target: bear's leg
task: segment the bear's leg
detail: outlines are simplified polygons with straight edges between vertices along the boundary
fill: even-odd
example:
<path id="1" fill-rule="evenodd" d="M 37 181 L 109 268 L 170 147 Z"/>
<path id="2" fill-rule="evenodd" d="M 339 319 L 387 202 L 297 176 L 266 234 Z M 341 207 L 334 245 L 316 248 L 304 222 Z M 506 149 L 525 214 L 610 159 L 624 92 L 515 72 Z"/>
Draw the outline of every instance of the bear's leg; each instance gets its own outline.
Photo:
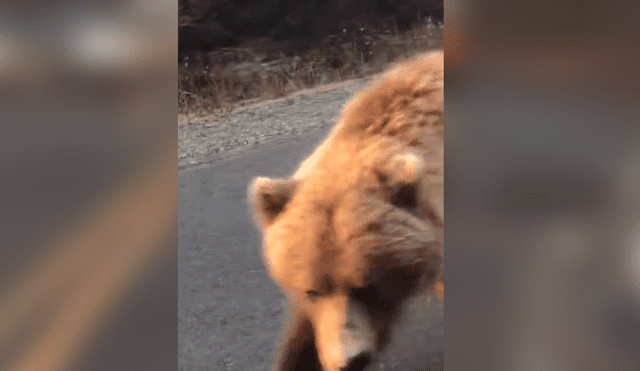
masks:
<path id="1" fill-rule="evenodd" d="M 309 319 L 291 308 L 286 328 L 281 339 L 281 343 L 276 352 L 276 361 L 272 368 L 272 371 L 298 371 L 296 370 L 322 371 L 323 369 L 320 363 L 315 343 L 312 325 Z"/>

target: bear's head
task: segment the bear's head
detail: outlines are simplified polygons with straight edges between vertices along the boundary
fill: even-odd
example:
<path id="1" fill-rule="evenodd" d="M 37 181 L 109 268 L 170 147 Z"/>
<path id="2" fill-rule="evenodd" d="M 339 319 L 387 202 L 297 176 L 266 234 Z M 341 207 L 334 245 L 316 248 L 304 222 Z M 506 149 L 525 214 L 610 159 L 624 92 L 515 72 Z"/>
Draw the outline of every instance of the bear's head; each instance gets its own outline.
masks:
<path id="1" fill-rule="evenodd" d="M 349 364 L 366 364 L 387 341 L 389 326 L 405 299 L 418 290 L 432 286 L 440 276 L 443 263 L 442 246 L 436 236 L 443 223 L 429 201 L 428 164 L 411 153 L 390 155 L 386 153 L 383 158 L 367 167 L 342 190 L 336 184 L 314 181 L 312 175 L 299 179 L 274 180 L 258 177 L 251 186 L 251 197 L 254 216 L 264 235 L 263 255 L 271 276 L 285 291 L 291 303 L 292 316 L 304 327 L 308 337 L 294 347 L 290 340 L 302 336 L 300 328 L 291 331 L 286 359 L 290 362 L 304 362 L 302 349 L 314 347 L 325 370 L 341 370 Z M 336 183 L 348 180 L 338 177 Z"/>

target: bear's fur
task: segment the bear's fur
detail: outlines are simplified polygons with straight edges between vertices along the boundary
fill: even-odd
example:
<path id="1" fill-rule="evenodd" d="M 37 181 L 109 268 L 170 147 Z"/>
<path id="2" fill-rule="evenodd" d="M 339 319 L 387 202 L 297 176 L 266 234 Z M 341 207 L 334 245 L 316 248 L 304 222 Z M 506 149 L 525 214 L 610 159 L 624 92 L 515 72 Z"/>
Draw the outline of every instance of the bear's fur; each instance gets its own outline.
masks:
<path id="1" fill-rule="evenodd" d="M 290 302 L 289 325 L 275 365 L 276 370 L 361 370 L 376 359 L 378 353 L 388 341 L 390 327 L 407 298 L 419 291 L 435 288 L 443 298 L 443 224 L 444 216 L 443 193 L 443 106 L 444 102 L 443 53 L 439 51 L 426 54 L 393 68 L 345 105 L 340 121 L 319 148 L 301 166 L 294 176 L 288 179 L 256 178 L 250 186 L 249 198 L 255 223 L 263 233 L 263 255 L 270 275 L 285 291 Z"/>

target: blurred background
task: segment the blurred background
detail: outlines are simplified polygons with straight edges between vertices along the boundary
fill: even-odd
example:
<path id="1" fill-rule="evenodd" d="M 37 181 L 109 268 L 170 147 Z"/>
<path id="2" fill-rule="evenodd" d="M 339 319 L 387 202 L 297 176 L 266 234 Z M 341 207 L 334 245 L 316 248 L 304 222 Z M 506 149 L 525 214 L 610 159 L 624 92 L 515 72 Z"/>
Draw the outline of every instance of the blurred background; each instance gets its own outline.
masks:
<path id="1" fill-rule="evenodd" d="M 524 1 L 468 3 L 447 0 L 444 4 L 447 114 L 446 159 L 448 303 L 445 342 L 447 368 L 457 370 L 637 370 L 640 363 L 639 191 L 638 72 L 638 5 L 631 1 Z M 177 265 L 176 261 L 177 227 L 176 88 L 183 83 L 179 74 L 178 39 L 209 22 L 231 47 L 240 47 L 249 32 L 281 42 L 288 36 L 316 30 L 303 7 L 271 22 L 267 12 L 220 3 L 230 14 L 215 7 L 196 13 L 177 10 L 188 3 L 140 0 L 107 2 L 3 3 L 0 9 L 0 175 L 0 370 L 177 370 Z M 179 55 L 191 58 L 206 52 L 186 48 Z M 257 29 L 234 29 L 242 17 Z M 400 33 L 404 21 L 396 19 Z"/>
<path id="2" fill-rule="evenodd" d="M 129 1 L 89 2 L 67 1 L 44 3 L 3 2 L 0 6 L 0 258 L 0 370 L 177 370 L 177 268 L 176 264 L 177 226 L 177 146 L 176 142 L 177 6 L 173 1 Z"/>
<path id="3" fill-rule="evenodd" d="M 445 0 L 446 126 L 446 171 L 445 176 L 448 303 L 446 313 L 445 349 L 447 370 L 638 370 L 640 363 L 640 312 L 639 219 L 640 184 L 638 154 L 640 138 L 638 99 L 639 78 L 638 69 L 638 6 L 635 2 L 573 1 L 462 2 Z"/>

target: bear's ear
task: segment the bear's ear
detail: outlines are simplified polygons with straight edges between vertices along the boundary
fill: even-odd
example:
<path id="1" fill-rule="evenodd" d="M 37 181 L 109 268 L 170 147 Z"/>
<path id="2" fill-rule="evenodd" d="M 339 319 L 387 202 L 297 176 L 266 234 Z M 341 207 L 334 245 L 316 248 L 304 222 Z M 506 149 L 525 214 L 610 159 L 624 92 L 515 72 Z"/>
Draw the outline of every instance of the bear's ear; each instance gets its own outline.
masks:
<path id="1" fill-rule="evenodd" d="M 428 164 L 421 158 L 413 154 L 408 153 L 401 155 L 397 155 L 393 157 L 389 166 L 393 170 L 395 179 L 394 180 L 400 183 L 407 184 L 416 184 L 420 182 L 420 180 L 425 174 Z"/>
<path id="2" fill-rule="evenodd" d="M 389 195 L 390 201 L 394 206 L 402 208 L 412 209 L 419 206 L 424 215 L 431 220 L 435 227 L 443 227 L 443 216 L 440 209 L 437 208 L 428 201 L 431 197 L 427 197 L 428 188 L 430 173 L 438 173 L 442 164 L 437 162 L 427 162 L 422 158 L 410 153 L 393 156 L 389 161 L 380 165 L 375 169 L 378 181 L 386 186 L 392 187 L 393 193 Z"/>
<path id="3" fill-rule="evenodd" d="M 293 197 L 300 181 L 295 179 L 271 179 L 263 177 L 258 177 L 250 184 L 249 191 L 250 211 L 254 218 L 255 223 L 262 228 L 271 224 L 274 220 L 284 209 L 286 205 Z"/>

